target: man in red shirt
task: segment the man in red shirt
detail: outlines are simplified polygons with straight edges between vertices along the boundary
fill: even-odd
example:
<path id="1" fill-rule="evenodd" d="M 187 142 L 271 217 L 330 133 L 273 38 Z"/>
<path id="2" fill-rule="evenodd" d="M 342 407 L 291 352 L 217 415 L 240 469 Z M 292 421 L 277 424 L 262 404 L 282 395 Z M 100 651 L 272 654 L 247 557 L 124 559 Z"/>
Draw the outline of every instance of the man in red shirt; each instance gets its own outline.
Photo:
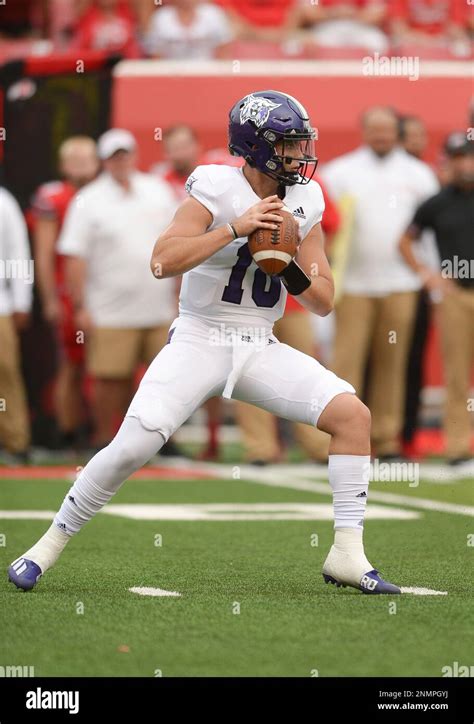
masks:
<path id="1" fill-rule="evenodd" d="M 389 3 L 385 0 L 319 0 L 319 2 L 308 4 L 302 4 L 294 10 L 291 20 L 291 30 L 300 27 L 309 28 L 308 34 L 311 40 L 319 46 L 328 48 L 347 47 L 363 48 L 375 52 L 385 52 L 388 47 L 388 40 L 383 29 Z"/>
<path id="2" fill-rule="evenodd" d="M 68 206 L 77 191 L 96 176 L 99 167 L 94 140 L 84 136 L 76 136 L 66 140 L 59 148 L 59 167 L 63 180 L 49 182 L 39 186 L 33 198 L 29 217 L 31 221 L 37 283 L 42 305 L 43 316 L 57 329 L 60 357 L 54 404 L 63 446 L 73 443 L 83 420 L 84 410 L 81 387 L 83 373 L 84 345 L 77 342 L 72 303 L 66 288 L 64 273 L 64 257 L 57 254 L 56 245 Z"/>
<path id="3" fill-rule="evenodd" d="M 247 25 L 259 28 L 278 27 L 284 27 L 291 9 L 296 5 L 295 0 L 216 0 L 222 6 L 233 16 Z"/>
<path id="4" fill-rule="evenodd" d="M 389 4 L 391 21 L 391 31 L 395 41 L 399 43 L 430 44 L 437 44 L 452 40 L 467 40 L 466 26 L 468 18 L 467 5 L 461 0 L 394 0 Z"/>
<path id="5" fill-rule="evenodd" d="M 95 0 L 92 6 L 83 13 L 76 24 L 75 33 L 72 43 L 74 48 L 78 50 L 99 50 L 119 53 L 128 58 L 137 58 L 142 56 L 136 37 L 136 21 L 127 3 L 122 0 Z"/>

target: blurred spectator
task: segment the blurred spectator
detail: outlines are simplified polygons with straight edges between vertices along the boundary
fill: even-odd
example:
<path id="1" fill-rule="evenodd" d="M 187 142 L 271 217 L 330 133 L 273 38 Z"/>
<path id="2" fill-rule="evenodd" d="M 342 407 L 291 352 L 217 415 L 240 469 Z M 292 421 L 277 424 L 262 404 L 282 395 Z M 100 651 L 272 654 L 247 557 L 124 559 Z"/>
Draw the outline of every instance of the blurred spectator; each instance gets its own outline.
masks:
<path id="1" fill-rule="evenodd" d="M 181 201 L 187 197 L 184 188 L 185 182 L 197 165 L 210 164 L 238 166 L 243 165 L 240 157 L 231 156 L 228 150 L 223 148 L 211 149 L 206 151 L 202 151 L 200 142 L 193 128 L 185 124 L 177 124 L 166 129 L 163 135 L 164 153 L 164 160 L 152 166 L 150 172 L 166 181 L 173 188 L 177 200 Z"/>
<path id="2" fill-rule="evenodd" d="M 270 2 L 263 0 L 216 0 L 218 4 L 225 8 L 232 22 L 236 35 L 243 40 L 282 40 L 285 35 L 285 31 L 291 20 L 293 12 L 298 0 L 274 0 Z"/>
<path id="3" fill-rule="evenodd" d="M 447 455 L 450 463 L 461 469 L 466 467 L 468 475 L 473 473 L 470 445 L 472 412 L 469 407 L 470 386 L 474 363 L 474 302 L 473 245 L 472 236 L 474 225 L 474 142 L 467 139 L 465 132 L 452 133 L 448 138 L 445 150 L 450 159 L 452 182 L 438 193 L 427 200 L 417 209 L 411 225 L 400 240 L 400 250 L 409 267 L 418 274 L 427 290 L 439 294 L 439 319 L 447 398 L 444 421 L 447 445 Z M 427 268 L 415 256 L 412 245 L 424 229 L 430 229 L 434 232 L 441 260 L 442 272 Z"/>
<path id="4" fill-rule="evenodd" d="M 281 461 L 282 456 L 282 446 L 278 433 L 277 419 L 267 411 L 244 402 L 235 401 L 236 418 L 240 428 L 245 460 L 254 464 L 264 464 Z M 278 340 L 310 356 L 314 356 L 316 344 L 311 319 L 312 315 L 292 296 L 288 295 L 284 316 L 275 323 L 274 332 Z M 303 423 L 292 423 L 295 440 L 310 459 L 322 461 L 327 459 L 326 449 L 329 437 L 317 428 Z M 321 179 L 316 178 L 322 188 L 325 204 L 322 225 L 325 234 L 327 246 L 330 246 L 331 240 L 338 229 L 340 220 L 337 207 L 329 195 Z"/>
<path id="5" fill-rule="evenodd" d="M 165 161 L 151 171 L 158 173 L 172 188 L 178 201 L 183 201 L 187 196 L 184 186 L 189 176 L 200 163 L 201 148 L 195 132 L 192 127 L 185 124 L 179 124 L 166 129 L 163 135 L 164 153 Z"/>
<path id="6" fill-rule="evenodd" d="M 218 4 L 226 8 L 227 11 L 236 15 L 239 19 L 244 21 L 247 25 L 259 27 L 279 27 L 284 26 L 288 18 L 290 12 L 295 3 L 295 0 L 273 0 L 269 2 L 265 0 L 216 0 Z"/>
<path id="7" fill-rule="evenodd" d="M 417 275 L 407 268 L 398 252 L 398 240 L 420 202 L 438 189 L 436 177 L 426 164 L 410 156 L 398 146 L 398 116 L 389 108 L 372 108 L 364 114 L 362 128 L 365 145 L 329 163 L 322 171 L 323 179 L 336 199 L 349 198 L 353 206 L 353 227 L 349 239 L 348 257 L 343 282 L 343 293 L 336 306 L 336 334 L 332 370 L 352 384 L 360 396 L 363 392 L 364 376 L 367 364 L 370 369 L 366 402 L 372 413 L 372 440 L 377 455 L 388 458 L 400 455 L 400 437 L 403 420 L 406 366 L 418 290 L 421 286 Z"/>
<path id="8" fill-rule="evenodd" d="M 59 353 L 59 367 L 56 381 L 54 406 L 60 434 L 59 447 L 69 447 L 78 443 L 81 436 L 81 428 L 85 419 L 85 406 L 82 393 L 84 344 L 77 344 L 72 301 L 67 291 L 64 275 L 64 257 L 57 254 L 57 242 L 68 206 L 77 190 L 94 179 L 99 169 L 95 143 L 90 137 L 76 136 L 66 140 L 59 148 L 59 169 L 63 180 L 46 183 L 39 187 L 32 201 L 33 240 L 37 286 L 40 296 L 43 315 L 50 324 L 54 325 L 58 335 Z"/>
<path id="9" fill-rule="evenodd" d="M 67 263 L 66 274 L 70 286 L 76 313 L 76 329 L 85 333 L 87 368 L 96 381 L 93 409 L 96 426 L 96 446 L 103 447 L 113 436 L 117 421 L 123 417 L 131 397 L 133 377 L 139 362 L 150 363 L 166 342 L 169 327 L 176 314 L 173 279 L 155 280 L 149 266 L 153 242 L 170 221 L 176 205 L 169 187 L 165 183 L 136 170 L 136 141 L 130 132 L 120 129 L 111 129 L 98 140 L 98 153 L 103 162 L 104 171 L 96 180 L 86 186 L 76 195 L 67 212 L 59 243 L 60 252 L 70 257 Z"/>
<path id="10" fill-rule="evenodd" d="M 158 57 L 169 59 L 206 59 L 218 56 L 232 39 L 233 35 L 230 23 L 226 14 L 222 9 L 213 4 L 196 0 L 175 0 L 174 4 L 163 7 L 155 11 L 151 19 L 150 27 L 146 40 L 146 47 L 149 54 Z"/>
<path id="11" fill-rule="evenodd" d="M 13 196 L 4 188 L 0 187 L 0 386 L 0 444 L 7 450 L 2 460 L 7 463 L 20 464 L 28 461 L 28 450 L 30 442 L 30 428 L 24 383 L 22 378 L 19 345 L 17 334 L 27 326 L 32 303 L 33 265 L 30 258 L 27 229 L 20 207 Z"/>
<path id="12" fill-rule="evenodd" d="M 468 17 L 466 10 L 466 3 L 462 0 L 391 0 L 390 5 L 391 31 L 394 41 L 399 44 L 435 44 L 444 43 L 448 40 L 456 40 L 467 41 L 466 25 Z"/>
<path id="13" fill-rule="evenodd" d="M 400 141 L 403 148 L 411 155 L 422 161 L 424 156 L 428 142 L 427 132 L 425 123 L 419 118 L 415 116 L 402 116 L 399 121 L 399 127 Z"/>
<path id="14" fill-rule="evenodd" d="M 78 50 L 93 50 L 108 51 L 112 53 L 119 53 L 128 58 L 139 58 L 141 54 L 136 37 L 137 28 L 135 18 L 128 4 L 122 0 L 94 0 L 93 4 L 85 10 L 77 22 L 72 43 L 74 48 Z"/>
<path id="15" fill-rule="evenodd" d="M 387 13 L 387 3 L 383 0 L 322 0 L 317 3 L 309 5 L 305 1 L 293 15 L 292 22 L 293 26 L 312 26 L 311 33 L 313 41 L 321 47 L 351 47 L 362 48 L 374 52 L 385 52 L 388 47 L 388 40 L 382 29 Z"/>
<path id="16" fill-rule="evenodd" d="M 430 306 L 428 293 L 422 288 L 418 296 L 412 338 L 408 354 L 404 423 L 402 432 L 403 446 L 404 451 L 408 457 L 417 457 L 417 451 L 415 437 L 418 426 L 418 419 L 423 381 L 423 363 L 430 322 Z M 404 116 L 399 119 L 399 134 L 402 147 L 411 155 L 422 161 L 428 142 L 428 137 L 426 127 L 423 121 L 415 116 Z M 436 262 L 436 255 L 432 252 L 434 242 L 429 232 L 425 232 L 423 241 L 425 258 L 430 251 L 435 260 L 433 266 Z"/>

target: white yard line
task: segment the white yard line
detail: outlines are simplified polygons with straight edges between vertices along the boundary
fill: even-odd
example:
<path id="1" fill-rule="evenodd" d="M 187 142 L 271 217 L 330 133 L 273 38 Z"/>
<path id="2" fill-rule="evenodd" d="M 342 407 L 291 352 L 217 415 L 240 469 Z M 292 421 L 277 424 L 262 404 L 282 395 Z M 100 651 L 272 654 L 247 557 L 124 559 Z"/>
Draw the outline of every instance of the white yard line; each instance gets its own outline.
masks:
<path id="1" fill-rule="evenodd" d="M 161 597 L 180 597 L 181 593 L 169 591 L 163 589 L 150 587 L 132 587 L 127 590 L 133 593 L 144 596 Z"/>
<path id="2" fill-rule="evenodd" d="M 426 596 L 427 595 L 448 595 L 448 591 L 439 591 L 431 589 L 420 587 L 401 587 L 402 594 L 409 594 Z"/>
<path id="3" fill-rule="evenodd" d="M 199 504 L 110 504 L 105 507 L 102 512 L 109 515 L 122 517 L 134 520 L 187 521 L 225 521 L 314 520 L 333 521 L 333 509 L 331 503 L 289 503 L 223 503 L 215 504 L 211 503 Z M 367 519 L 415 520 L 419 518 L 421 514 L 413 511 L 409 511 L 398 508 L 376 505 L 371 505 L 367 511 Z"/>
<path id="4" fill-rule="evenodd" d="M 246 465 L 236 466 L 227 466 L 217 464 L 202 464 L 198 469 L 205 470 L 214 475 L 220 470 L 220 476 L 226 476 L 226 467 L 230 470 L 227 477 L 232 478 L 236 467 L 238 468 L 240 479 L 250 482 L 255 482 L 272 487 L 280 487 L 307 491 L 327 495 L 332 494 L 328 483 L 317 482 L 308 478 L 320 477 L 323 466 L 268 466 L 262 469 L 255 466 Z M 371 500 L 392 505 L 401 505 L 424 510 L 462 515 L 474 517 L 474 506 L 450 503 L 374 490 L 369 490 L 369 505 Z M 327 468 L 325 474 L 327 478 Z"/>

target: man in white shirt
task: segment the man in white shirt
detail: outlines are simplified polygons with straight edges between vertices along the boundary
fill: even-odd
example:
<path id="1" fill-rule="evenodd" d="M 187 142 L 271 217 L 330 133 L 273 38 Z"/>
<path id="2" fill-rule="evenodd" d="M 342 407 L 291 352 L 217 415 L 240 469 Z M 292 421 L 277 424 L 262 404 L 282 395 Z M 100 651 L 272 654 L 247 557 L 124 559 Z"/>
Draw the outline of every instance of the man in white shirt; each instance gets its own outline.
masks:
<path id="1" fill-rule="evenodd" d="M 403 419 L 407 356 L 412 332 L 417 294 L 421 284 L 418 277 L 404 262 L 398 250 L 398 239 L 410 221 L 417 206 L 437 190 L 438 183 L 434 174 L 426 164 L 408 154 L 398 146 L 398 120 L 394 111 L 388 108 L 372 108 L 364 114 L 362 126 L 364 145 L 354 151 L 337 158 L 326 166 L 321 175 L 336 199 L 350 201 L 353 209 L 353 223 L 342 287 L 343 293 L 336 307 L 337 326 L 332 367 L 336 374 L 349 381 L 358 393 L 362 394 L 366 367 L 370 363 L 370 374 L 367 395 L 367 403 L 372 413 L 372 440 L 377 456 L 389 458 L 400 454 L 400 434 Z"/>
<path id="2" fill-rule="evenodd" d="M 94 406 L 96 446 L 101 447 L 113 437 L 116 417 L 123 415 L 129 402 L 134 373 L 140 361 L 149 364 L 166 342 L 169 326 L 176 314 L 173 280 L 169 279 L 156 286 L 149 273 L 149 259 L 153 242 L 172 219 L 176 204 L 169 186 L 163 182 L 136 170 L 136 140 L 127 130 L 111 129 L 98 140 L 98 153 L 105 169 L 97 179 L 83 188 L 72 201 L 67 213 L 58 246 L 59 252 L 68 256 L 66 274 L 76 312 L 77 343 L 87 342 L 86 357 L 88 370 L 96 379 Z"/>
<path id="3" fill-rule="evenodd" d="M 156 57 L 171 59 L 208 59 L 216 56 L 223 46 L 229 43 L 233 37 L 230 23 L 224 10 L 211 3 L 203 2 L 199 0 L 176 0 L 173 4 L 156 10 L 151 20 L 150 29 L 146 39 L 146 46 L 149 53 Z"/>
<path id="4" fill-rule="evenodd" d="M 30 431 L 25 389 L 21 372 L 21 365 L 17 333 L 26 327 L 32 305 L 33 265 L 30 255 L 26 225 L 20 208 L 14 197 L 4 188 L 0 188 L 0 444 L 6 449 L 8 462 L 26 462 L 30 438 Z"/>

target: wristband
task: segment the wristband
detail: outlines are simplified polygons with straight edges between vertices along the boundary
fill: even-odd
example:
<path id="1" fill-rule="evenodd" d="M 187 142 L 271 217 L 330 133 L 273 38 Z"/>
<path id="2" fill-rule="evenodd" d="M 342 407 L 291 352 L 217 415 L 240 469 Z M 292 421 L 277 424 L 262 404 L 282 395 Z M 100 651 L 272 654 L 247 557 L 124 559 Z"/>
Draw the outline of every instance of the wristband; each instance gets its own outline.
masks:
<path id="1" fill-rule="evenodd" d="M 234 227 L 231 223 L 227 223 L 226 225 L 233 236 L 233 240 L 235 240 L 238 238 L 239 238 L 237 233 Z"/>
<path id="2" fill-rule="evenodd" d="M 294 296 L 299 295 L 311 286 L 311 280 L 294 259 L 293 259 L 287 267 L 278 275 L 281 279 L 288 292 Z"/>

